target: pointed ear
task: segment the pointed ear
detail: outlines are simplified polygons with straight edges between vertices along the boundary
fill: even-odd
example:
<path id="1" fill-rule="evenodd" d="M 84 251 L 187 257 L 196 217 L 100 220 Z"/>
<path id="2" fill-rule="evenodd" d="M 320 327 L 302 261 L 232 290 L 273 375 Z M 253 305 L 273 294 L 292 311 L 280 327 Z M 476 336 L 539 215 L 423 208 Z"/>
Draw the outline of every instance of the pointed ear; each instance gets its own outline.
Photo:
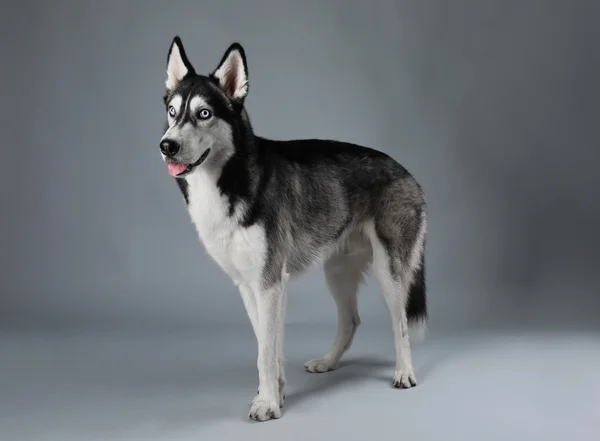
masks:
<path id="1" fill-rule="evenodd" d="M 220 88 L 234 101 L 243 102 L 248 92 L 248 72 L 245 52 L 242 46 L 238 43 L 233 43 L 227 50 L 223 56 L 218 66 L 210 76 L 217 81 Z"/>
<path id="2" fill-rule="evenodd" d="M 179 83 L 188 75 L 194 75 L 195 71 L 187 57 L 181 40 L 179 36 L 176 36 L 173 41 L 169 50 L 167 60 L 167 75 L 166 86 L 168 90 L 172 90 L 176 88 Z"/>

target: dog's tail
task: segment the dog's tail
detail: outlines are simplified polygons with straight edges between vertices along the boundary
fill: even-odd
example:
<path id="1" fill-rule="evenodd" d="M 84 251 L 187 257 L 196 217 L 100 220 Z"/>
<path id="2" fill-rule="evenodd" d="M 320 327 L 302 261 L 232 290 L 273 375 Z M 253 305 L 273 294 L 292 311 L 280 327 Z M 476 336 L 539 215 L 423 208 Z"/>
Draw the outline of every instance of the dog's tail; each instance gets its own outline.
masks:
<path id="1" fill-rule="evenodd" d="M 425 267 L 425 252 L 423 247 L 421 251 L 421 255 L 418 268 L 414 273 L 413 278 L 408 293 L 408 298 L 406 306 L 406 313 L 408 321 L 410 339 L 416 341 L 423 341 L 427 328 L 427 301 L 426 290 Z"/>

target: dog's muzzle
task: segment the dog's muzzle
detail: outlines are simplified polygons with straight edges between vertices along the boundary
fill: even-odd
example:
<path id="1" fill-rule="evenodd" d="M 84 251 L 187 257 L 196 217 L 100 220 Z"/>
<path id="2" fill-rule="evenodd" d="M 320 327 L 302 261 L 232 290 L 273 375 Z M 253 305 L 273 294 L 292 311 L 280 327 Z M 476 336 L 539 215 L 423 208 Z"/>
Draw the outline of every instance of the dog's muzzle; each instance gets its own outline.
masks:
<path id="1" fill-rule="evenodd" d="M 186 175 L 192 171 L 196 167 L 203 163 L 208 156 L 210 152 L 210 148 L 208 148 L 200 157 L 196 162 L 189 164 L 178 162 L 171 160 L 167 159 L 168 168 L 169 172 L 172 176 L 178 177 L 182 177 Z"/>

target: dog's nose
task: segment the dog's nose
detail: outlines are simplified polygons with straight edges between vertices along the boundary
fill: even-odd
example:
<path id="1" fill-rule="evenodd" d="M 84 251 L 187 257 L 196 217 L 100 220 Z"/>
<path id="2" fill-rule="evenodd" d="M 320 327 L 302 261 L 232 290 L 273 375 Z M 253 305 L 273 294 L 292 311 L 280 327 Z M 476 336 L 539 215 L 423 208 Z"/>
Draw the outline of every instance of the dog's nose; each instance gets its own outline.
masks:
<path id="1" fill-rule="evenodd" d="M 160 142 L 160 149 L 162 153 L 166 156 L 172 157 L 173 156 L 177 154 L 180 150 L 180 144 L 175 141 L 168 139 L 166 139 Z"/>

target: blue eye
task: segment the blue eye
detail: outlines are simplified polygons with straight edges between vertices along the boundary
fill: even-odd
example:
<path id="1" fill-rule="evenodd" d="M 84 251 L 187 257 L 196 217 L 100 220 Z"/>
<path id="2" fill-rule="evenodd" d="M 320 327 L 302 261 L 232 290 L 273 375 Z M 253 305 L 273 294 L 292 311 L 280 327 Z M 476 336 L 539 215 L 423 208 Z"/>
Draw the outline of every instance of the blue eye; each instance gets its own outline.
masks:
<path id="1" fill-rule="evenodd" d="M 169 106 L 168 112 L 171 117 L 174 117 L 176 113 L 176 109 L 172 106 Z"/>
<path id="2" fill-rule="evenodd" d="M 202 109 L 200 109 L 197 113 L 197 117 L 200 119 L 206 120 L 212 116 L 212 114 L 209 109 L 204 108 Z"/>

